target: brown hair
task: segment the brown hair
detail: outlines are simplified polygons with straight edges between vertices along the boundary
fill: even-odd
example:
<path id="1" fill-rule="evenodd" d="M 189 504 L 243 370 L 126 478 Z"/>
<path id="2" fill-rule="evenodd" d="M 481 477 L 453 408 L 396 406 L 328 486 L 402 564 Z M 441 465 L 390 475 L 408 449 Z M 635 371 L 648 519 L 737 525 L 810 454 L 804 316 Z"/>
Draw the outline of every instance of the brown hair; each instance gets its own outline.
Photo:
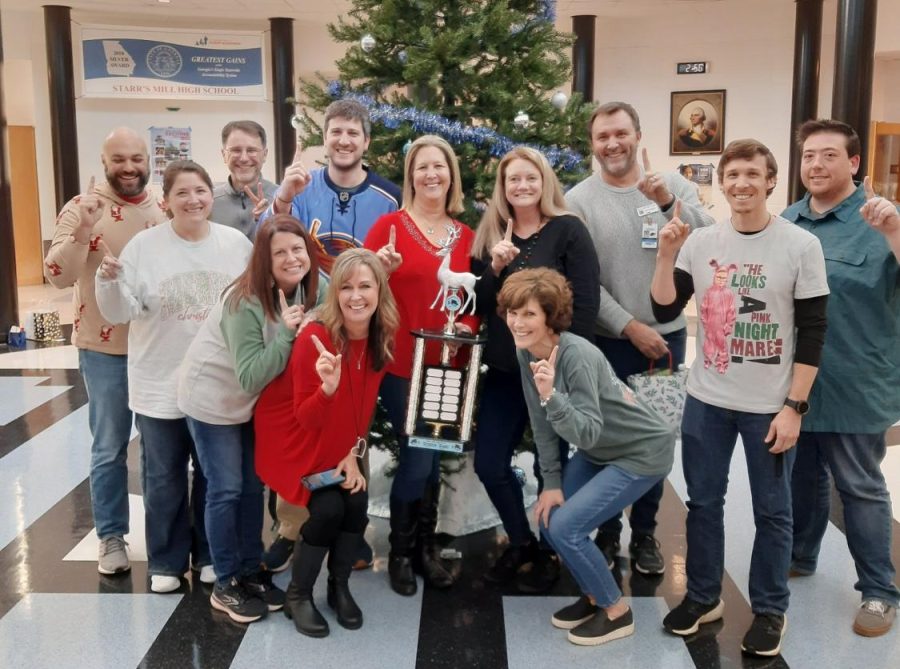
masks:
<path id="1" fill-rule="evenodd" d="M 402 207 L 407 210 L 412 204 L 415 195 L 412 182 L 412 171 L 416 155 L 423 147 L 436 147 L 443 153 L 451 173 L 451 183 L 446 198 L 445 208 L 447 214 L 452 215 L 458 214 L 464 211 L 460 169 L 457 158 L 452 148 L 447 141 L 437 135 L 423 135 L 414 141 L 407 152 L 404 167 L 404 182 L 402 196 Z"/>
<path id="2" fill-rule="evenodd" d="M 379 371 L 393 359 L 394 336 L 399 326 L 400 320 L 396 304 L 388 283 L 388 276 L 380 260 L 372 251 L 362 248 L 353 248 L 340 253 L 332 267 L 327 293 L 319 310 L 320 318 L 337 350 L 343 352 L 347 343 L 347 337 L 343 325 L 343 316 L 339 301 L 339 292 L 343 283 L 361 266 L 367 266 L 372 272 L 378 288 L 378 303 L 369 326 L 368 341 L 368 349 L 374 370 Z"/>
<path id="3" fill-rule="evenodd" d="M 640 120 L 637 112 L 633 106 L 627 103 L 619 101 L 612 101 L 600 105 L 594 109 L 587 126 L 588 136 L 592 138 L 592 132 L 594 121 L 599 115 L 610 116 L 620 111 L 625 112 L 630 118 L 637 133 L 641 132 Z"/>
<path id="4" fill-rule="evenodd" d="M 327 133 L 329 122 L 334 118 L 341 118 L 349 120 L 357 121 L 361 124 L 365 138 L 369 138 L 371 131 L 371 124 L 368 109 L 361 103 L 355 100 L 349 99 L 341 99 L 331 103 L 326 107 L 325 112 L 323 128 L 323 133 Z"/>
<path id="5" fill-rule="evenodd" d="M 729 143 L 723 152 L 717 167 L 717 175 L 721 186 L 726 165 L 733 160 L 752 160 L 757 156 L 764 156 L 767 170 L 767 178 L 777 180 L 778 167 L 774 156 L 768 147 L 754 139 L 739 139 Z M 766 191 L 767 198 L 774 191 L 774 185 Z"/>
<path id="6" fill-rule="evenodd" d="M 849 157 L 861 155 L 861 144 L 859 136 L 853 127 L 841 121 L 830 119 L 819 119 L 817 120 L 808 120 L 801 125 L 796 132 L 796 142 L 798 147 L 802 150 L 805 142 L 811 135 L 827 132 L 837 133 L 845 136 L 846 144 L 846 149 Z"/>
<path id="7" fill-rule="evenodd" d="M 503 237 L 510 218 L 516 218 L 505 194 L 505 179 L 508 166 L 514 159 L 523 159 L 533 164 L 542 176 L 542 193 L 539 205 L 541 216 L 547 219 L 569 214 L 559 182 L 545 156 L 535 149 L 523 146 L 512 149 L 500 161 L 497 168 L 493 193 L 487 208 L 477 228 L 471 252 L 472 257 L 481 258 L 490 253 L 491 248 Z"/>
<path id="8" fill-rule="evenodd" d="M 571 326 L 573 311 L 573 293 L 567 281 L 558 271 L 547 268 L 534 268 L 516 272 L 507 278 L 497 298 L 498 312 L 504 319 L 508 310 L 521 308 L 532 298 L 539 304 L 545 315 L 547 325 L 553 332 L 558 333 L 566 330 Z"/>
<path id="9" fill-rule="evenodd" d="M 164 200 L 168 198 L 169 193 L 173 187 L 177 177 L 183 173 L 190 173 L 197 174 L 206 184 L 209 188 L 210 192 L 214 191 L 213 183 L 207 171 L 202 166 L 195 162 L 190 160 L 177 160 L 168 164 L 163 174 L 163 183 L 162 187 Z M 174 216 L 167 205 L 166 214 L 170 220 Z"/>
<path id="10" fill-rule="evenodd" d="M 278 320 L 280 306 L 276 305 L 272 283 L 272 268 L 271 241 L 275 234 L 279 232 L 294 234 L 302 238 L 305 244 L 310 263 L 308 271 L 299 284 L 303 292 L 303 306 L 306 312 L 312 311 L 316 304 L 319 277 L 317 256 L 314 242 L 303 224 L 293 216 L 283 213 L 274 215 L 261 223 L 257 231 L 252 251 L 247 267 L 232 283 L 226 291 L 233 287 L 226 299 L 226 307 L 232 312 L 236 311 L 241 301 L 256 298 L 261 304 L 266 317 L 273 322 Z"/>
<path id="11" fill-rule="evenodd" d="M 223 148 L 232 132 L 237 131 L 241 131 L 249 135 L 258 137 L 264 148 L 267 146 L 266 130 L 257 122 L 250 120 L 240 120 L 227 123 L 222 129 L 221 138 Z"/>

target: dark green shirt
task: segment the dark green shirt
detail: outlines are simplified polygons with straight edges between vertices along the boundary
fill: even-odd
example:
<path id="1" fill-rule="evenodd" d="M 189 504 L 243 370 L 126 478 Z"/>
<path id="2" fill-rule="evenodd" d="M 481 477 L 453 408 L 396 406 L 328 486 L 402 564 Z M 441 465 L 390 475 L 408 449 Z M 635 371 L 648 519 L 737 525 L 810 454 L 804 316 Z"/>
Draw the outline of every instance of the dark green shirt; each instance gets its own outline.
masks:
<path id="1" fill-rule="evenodd" d="M 811 411 L 802 421 L 802 431 L 868 434 L 882 433 L 900 418 L 900 267 L 885 238 L 865 222 L 859 211 L 865 202 L 864 187 L 860 184 L 855 192 L 830 211 L 820 214 L 811 211 L 809 194 L 786 209 L 782 216 L 814 234 L 821 242 L 826 262 L 827 279 L 831 291 L 827 308 L 827 333 L 817 377 L 810 396 Z"/>

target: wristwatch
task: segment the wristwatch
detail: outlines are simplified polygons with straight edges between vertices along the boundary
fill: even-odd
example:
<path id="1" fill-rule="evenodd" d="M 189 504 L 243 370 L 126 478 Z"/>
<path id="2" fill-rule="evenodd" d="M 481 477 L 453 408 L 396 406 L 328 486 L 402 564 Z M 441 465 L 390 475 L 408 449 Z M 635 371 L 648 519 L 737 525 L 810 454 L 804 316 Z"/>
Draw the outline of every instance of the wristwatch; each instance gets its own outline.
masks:
<path id="1" fill-rule="evenodd" d="M 794 400 L 788 397 L 784 401 L 784 405 L 792 409 L 802 416 L 806 415 L 810 411 L 810 406 L 808 402 L 804 400 Z"/>

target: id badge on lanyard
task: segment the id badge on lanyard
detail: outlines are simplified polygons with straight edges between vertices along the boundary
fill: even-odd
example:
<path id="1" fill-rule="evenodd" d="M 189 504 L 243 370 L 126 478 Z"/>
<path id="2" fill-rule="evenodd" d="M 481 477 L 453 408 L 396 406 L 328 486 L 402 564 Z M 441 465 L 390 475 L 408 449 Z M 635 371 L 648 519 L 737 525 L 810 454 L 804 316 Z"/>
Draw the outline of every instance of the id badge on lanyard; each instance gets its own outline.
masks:
<path id="1" fill-rule="evenodd" d="M 661 212 L 659 207 L 655 202 L 636 208 L 637 215 L 642 219 L 641 227 L 641 249 L 658 249 L 658 238 L 659 226 L 653 215 Z"/>

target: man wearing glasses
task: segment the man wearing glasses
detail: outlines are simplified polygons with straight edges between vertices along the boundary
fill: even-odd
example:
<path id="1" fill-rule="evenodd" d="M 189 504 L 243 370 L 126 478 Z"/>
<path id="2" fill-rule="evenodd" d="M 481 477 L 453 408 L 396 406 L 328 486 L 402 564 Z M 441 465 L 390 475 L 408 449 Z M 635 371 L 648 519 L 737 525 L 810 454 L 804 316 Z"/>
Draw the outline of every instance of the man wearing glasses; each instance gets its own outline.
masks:
<path id="1" fill-rule="evenodd" d="M 215 188 L 211 220 L 240 230 L 252 240 L 255 234 L 258 219 L 272 201 L 277 185 L 262 178 L 261 170 L 267 156 L 265 129 L 258 123 L 248 120 L 231 121 L 222 129 L 222 155 L 229 172 L 227 181 Z"/>

